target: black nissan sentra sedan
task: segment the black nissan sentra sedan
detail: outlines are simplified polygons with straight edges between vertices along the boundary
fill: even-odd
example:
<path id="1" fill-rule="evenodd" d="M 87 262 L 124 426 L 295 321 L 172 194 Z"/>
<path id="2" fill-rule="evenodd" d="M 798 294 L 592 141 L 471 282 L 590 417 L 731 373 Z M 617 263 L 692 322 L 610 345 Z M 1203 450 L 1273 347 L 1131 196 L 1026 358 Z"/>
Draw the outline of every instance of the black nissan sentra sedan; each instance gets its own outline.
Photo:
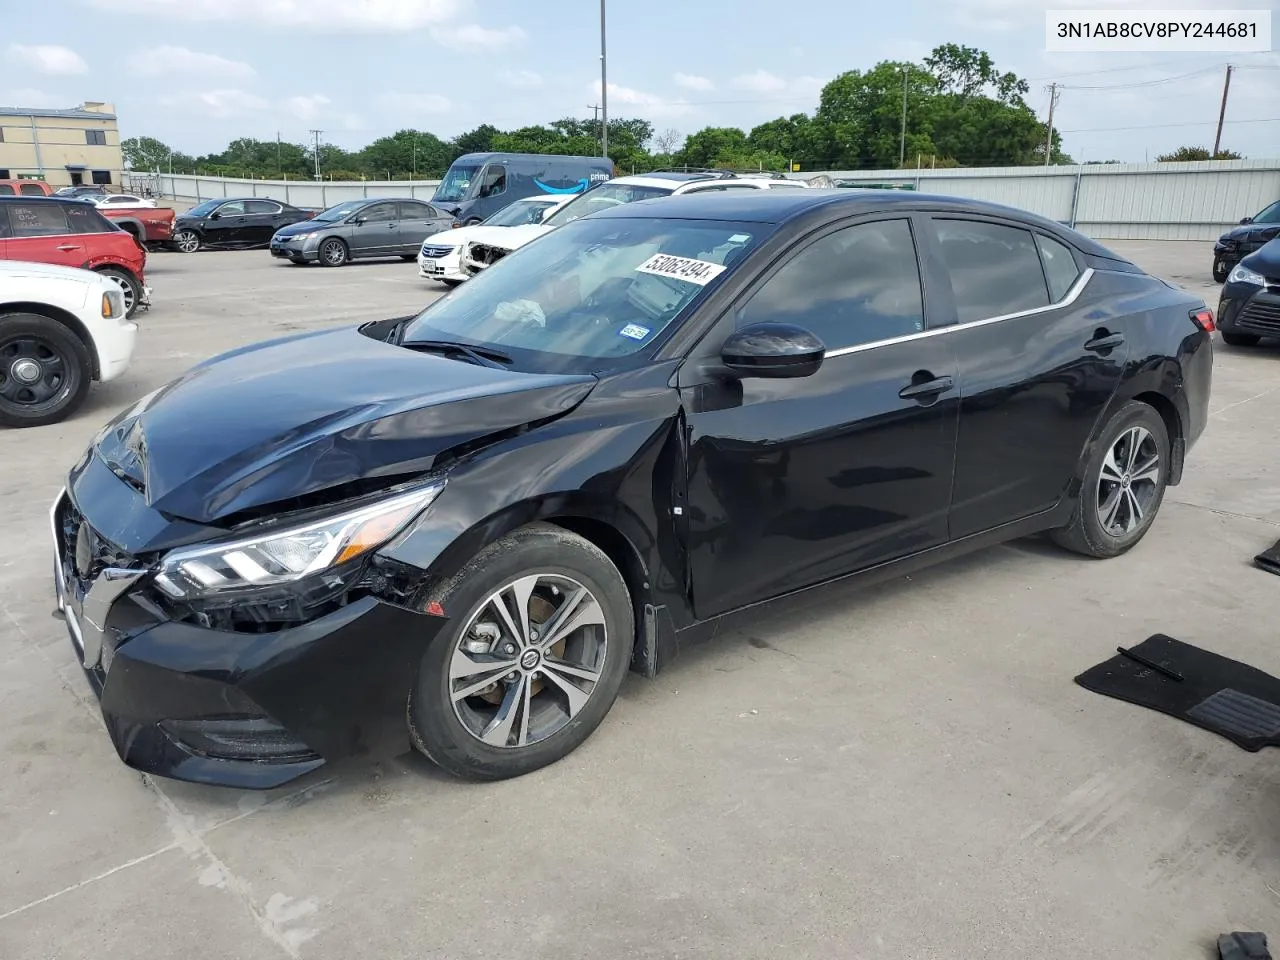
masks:
<path id="1" fill-rule="evenodd" d="M 308 333 L 245 347 L 200 364 L 112 420 L 73 467 L 51 511 L 58 602 L 118 753 L 127 765 L 164 776 L 241 787 L 273 787 L 335 758 L 416 747 L 453 775 L 484 779 L 511 778 L 559 760 L 585 741 L 609 711 L 628 668 L 652 676 L 689 643 L 769 603 L 858 574 L 864 582 L 1040 530 L 1088 557 L 1115 557 L 1143 538 L 1207 420 L 1213 315 L 1202 303 L 1056 222 L 980 202 L 881 191 L 817 190 L 666 198 L 618 206 L 556 229 L 415 315 Z"/>

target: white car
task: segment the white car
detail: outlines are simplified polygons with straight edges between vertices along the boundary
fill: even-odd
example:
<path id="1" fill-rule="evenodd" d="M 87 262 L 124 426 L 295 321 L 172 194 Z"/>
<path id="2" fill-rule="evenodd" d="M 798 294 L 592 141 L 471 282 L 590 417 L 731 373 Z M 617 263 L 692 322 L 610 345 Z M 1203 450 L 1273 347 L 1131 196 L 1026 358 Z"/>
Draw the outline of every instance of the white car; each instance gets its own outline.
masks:
<path id="1" fill-rule="evenodd" d="M 461 271 L 459 261 L 460 249 L 470 240 L 496 236 L 505 231 L 518 230 L 541 223 L 544 218 L 579 195 L 541 195 L 515 201 L 480 224 L 437 233 L 425 240 L 418 254 L 419 275 L 425 278 L 438 280 L 450 286 L 457 285 L 469 276 Z"/>
<path id="2" fill-rule="evenodd" d="M 783 189 L 809 189 L 806 182 L 771 174 L 739 174 L 726 171 L 657 171 L 615 178 L 576 197 L 539 223 L 493 236 L 467 237 L 459 258 L 461 271 L 465 278 L 476 274 L 512 251 L 557 227 L 583 216 L 615 205 L 663 196 L 748 190 Z"/>
<path id="3" fill-rule="evenodd" d="M 138 326 L 127 318 L 123 291 L 112 279 L 89 270 L 31 262 L 0 260 L 0 426 L 22 427 L 46 425 L 65 419 L 83 403 L 92 380 L 111 381 L 125 372 L 132 358 Z"/>
<path id="4" fill-rule="evenodd" d="M 106 195 L 85 197 L 85 199 L 91 199 L 96 207 L 101 208 L 156 208 L 156 203 L 154 199 L 144 198 L 129 194 L 108 194 Z"/>

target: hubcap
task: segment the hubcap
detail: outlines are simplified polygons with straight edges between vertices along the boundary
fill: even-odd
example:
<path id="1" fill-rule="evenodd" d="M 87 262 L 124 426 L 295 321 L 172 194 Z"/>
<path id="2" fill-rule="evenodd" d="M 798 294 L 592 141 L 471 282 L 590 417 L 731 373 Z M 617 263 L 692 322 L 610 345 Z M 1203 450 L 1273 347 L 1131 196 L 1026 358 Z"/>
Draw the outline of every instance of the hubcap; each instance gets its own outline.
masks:
<path id="1" fill-rule="evenodd" d="M 520 577 L 491 594 L 471 618 L 454 649 L 449 668 L 449 691 L 456 718 L 473 737 L 492 747 L 520 748 L 545 740 L 561 729 L 587 705 L 601 676 L 607 656 L 607 634 L 602 607 L 591 592 L 576 580 L 557 574 L 537 574 Z"/>
<path id="2" fill-rule="evenodd" d="M 1153 436 L 1145 427 L 1135 426 L 1124 431 L 1109 448 L 1100 472 L 1096 499 L 1098 516 L 1102 527 L 1110 535 L 1120 537 L 1131 533 L 1143 524 L 1151 510 L 1159 487 L 1160 475 L 1159 451 Z"/>
<path id="3" fill-rule="evenodd" d="M 26 407 L 40 405 L 57 398 L 67 385 L 68 379 L 67 362 L 55 345 L 38 336 L 24 335 L 0 343 L 0 401 Z"/>

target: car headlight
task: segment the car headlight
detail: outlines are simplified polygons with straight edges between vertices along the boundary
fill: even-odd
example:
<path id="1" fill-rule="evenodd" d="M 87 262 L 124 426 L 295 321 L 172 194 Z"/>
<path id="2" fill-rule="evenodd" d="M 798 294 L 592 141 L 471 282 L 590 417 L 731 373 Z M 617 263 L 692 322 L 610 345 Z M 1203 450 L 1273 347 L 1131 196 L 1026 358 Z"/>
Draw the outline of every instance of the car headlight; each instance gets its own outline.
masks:
<path id="1" fill-rule="evenodd" d="M 174 550 L 163 557 L 155 579 L 156 586 L 174 598 L 189 598 L 244 589 L 278 586 L 295 582 L 349 562 L 387 542 L 433 502 L 445 485 L 443 479 L 417 489 L 310 523 L 269 531 L 258 535 Z"/>
<path id="2" fill-rule="evenodd" d="M 1244 266 L 1243 263 L 1239 263 L 1232 270 L 1227 279 L 1227 283 L 1245 283 L 1260 286 L 1266 286 L 1266 279 L 1260 274 Z"/>

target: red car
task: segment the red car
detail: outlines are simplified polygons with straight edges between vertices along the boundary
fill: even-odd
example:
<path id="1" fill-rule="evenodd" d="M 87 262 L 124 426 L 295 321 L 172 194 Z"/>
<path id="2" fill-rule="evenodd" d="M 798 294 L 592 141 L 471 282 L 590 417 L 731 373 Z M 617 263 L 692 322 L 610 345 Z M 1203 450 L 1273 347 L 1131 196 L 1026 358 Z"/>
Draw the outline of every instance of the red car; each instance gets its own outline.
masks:
<path id="1" fill-rule="evenodd" d="M 124 295 L 127 316 L 132 316 L 141 306 L 150 306 L 150 291 L 145 282 L 146 251 L 133 236 L 102 216 L 92 204 L 52 197 L 20 196 L 0 196 L 0 259 L 37 262 L 89 269 L 108 277 L 120 286 Z"/>

